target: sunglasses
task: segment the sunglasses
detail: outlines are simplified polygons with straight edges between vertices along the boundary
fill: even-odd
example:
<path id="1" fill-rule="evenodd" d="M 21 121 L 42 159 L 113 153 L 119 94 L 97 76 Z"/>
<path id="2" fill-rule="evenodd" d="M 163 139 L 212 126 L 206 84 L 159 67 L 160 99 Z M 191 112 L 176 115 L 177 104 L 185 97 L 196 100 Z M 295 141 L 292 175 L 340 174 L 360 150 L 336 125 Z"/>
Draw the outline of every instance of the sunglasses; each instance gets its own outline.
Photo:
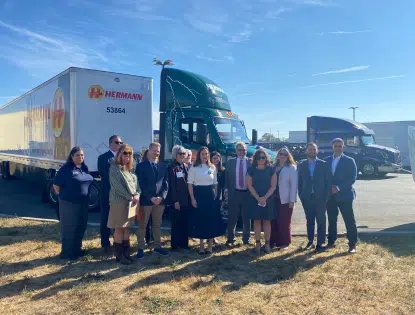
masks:
<path id="1" fill-rule="evenodd" d="M 187 152 L 181 152 L 177 154 L 180 155 L 182 156 L 187 154 L 185 153 Z"/>
<path id="2" fill-rule="evenodd" d="M 132 152 L 128 152 L 124 151 L 123 154 L 124 156 L 128 156 L 126 155 L 131 156 L 132 154 Z"/>
<path id="3" fill-rule="evenodd" d="M 114 141 L 114 143 L 118 145 L 122 145 L 124 143 L 121 141 Z"/>
<path id="4" fill-rule="evenodd" d="M 262 155 L 262 156 L 257 157 L 257 160 L 265 160 L 266 158 L 266 157 Z"/>

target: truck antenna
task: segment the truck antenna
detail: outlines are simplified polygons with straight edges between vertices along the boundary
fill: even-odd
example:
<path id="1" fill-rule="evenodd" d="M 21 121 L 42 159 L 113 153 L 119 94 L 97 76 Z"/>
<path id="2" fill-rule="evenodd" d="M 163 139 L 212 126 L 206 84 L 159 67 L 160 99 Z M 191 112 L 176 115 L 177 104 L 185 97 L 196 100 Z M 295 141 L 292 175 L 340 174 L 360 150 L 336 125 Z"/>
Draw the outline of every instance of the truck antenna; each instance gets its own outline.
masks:
<path id="1" fill-rule="evenodd" d="M 154 65 L 158 66 L 162 66 L 163 70 L 165 66 L 172 66 L 174 65 L 172 60 L 166 60 L 163 62 L 162 62 L 156 58 L 153 58 Z"/>

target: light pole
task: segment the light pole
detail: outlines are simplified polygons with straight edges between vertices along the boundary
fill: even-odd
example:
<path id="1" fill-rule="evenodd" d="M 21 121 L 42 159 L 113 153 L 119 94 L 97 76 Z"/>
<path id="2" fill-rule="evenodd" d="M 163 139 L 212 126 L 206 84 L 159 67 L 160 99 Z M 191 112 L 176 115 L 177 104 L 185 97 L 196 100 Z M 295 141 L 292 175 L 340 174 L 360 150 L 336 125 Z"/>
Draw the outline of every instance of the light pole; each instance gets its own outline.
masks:
<path id="1" fill-rule="evenodd" d="M 357 120 L 355 118 L 355 110 L 360 107 L 356 106 L 353 106 L 355 107 L 350 107 L 348 108 L 353 110 L 353 121 Z"/>

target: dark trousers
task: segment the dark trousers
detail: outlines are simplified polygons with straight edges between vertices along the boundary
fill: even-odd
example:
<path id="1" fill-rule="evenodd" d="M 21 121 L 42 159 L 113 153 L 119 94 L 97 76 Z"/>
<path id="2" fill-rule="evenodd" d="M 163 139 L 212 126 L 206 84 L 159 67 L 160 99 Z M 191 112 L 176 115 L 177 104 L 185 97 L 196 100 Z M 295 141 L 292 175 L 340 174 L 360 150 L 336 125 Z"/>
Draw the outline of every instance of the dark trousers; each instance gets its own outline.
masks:
<path id="1" fill-rule="evenodd" d="M 277 198 L 276 201 L 277 214 L 277 218 L 271 221 L 271 229 L 270 246 L 287 246 L 291 244 L 291 238 L 292 240 L 291 231 L 291 221 L 293 212 L 293 208 L 289 208 L 289 203 L 285 204 L 281 204 L 280 198 Z"/>
<path id="2" fill-rule="evenodd" d="M 250 235 L 251 225 L 251 221 L 249 215 L 249 205 L 250 191 L 239 191 L 235 190 L 232 195 L 228 192 L 229 199 L 228 202 L 228 216 L 227 239 L 228 242 L 233 242 L 235 239 L 235 230 L 239 217 L 242 216 L 243 226 L 243 242 L 245 243 L 249 241 Z"/>
<path id="3" fill-rule="evenodd" d="M 189 208 L 183 207 L 179 210 L 175 210 L 174 205 L 170 208 L 171 214 L 171 248 L 174 249 L 182 248 L 187 249 L 188 247 L 188 214 Z"/>
<path id="4" fill-rule="evenodd" d="M 334 244 L 337 238 L 337 220 L 340 209 L 346 228 L 347 232 L 347 237 L 349 242 L 349 246 L 355 246 L 357 242 L 357 230 L 356 223 L 354 215 L 353 206 L 353 200 L 339 202 L 335 200 L 332 196 L 327 203 L 328 227 L 328 244 Z"/>
<path id="5" fill-rule="evenodd" d="M 110 208 L 109 203 L 106 202 L 101 200 L 100 207 L 101 211 L 100 224 L 101 247 L 106 247 L 110 246 L 110 237 L 111 231 L 108 227 L 108 219 Z"/>
<path id="6" fill-rule="evenodd" d="M 59 204 L 60 219 L 61 239 L 62 247 L 61 252 L 61 256 L 68 258 L 74 258 L 78 256 L 82 247 L 82 240 L 84 236 L 86 230 L 88 218 L 88 204 L 74 204 L 60 199 Z"/>
<path id="7" fill-rule="evenodd" d="M 319 199 L 311 199 L 309 200 L 302 200 L 302 204 L 304 209 L 307 223 L 307 233 L 309 242 L 313 242 L 315 234 L 315 225 L 317 222 L 317 245 L 324 245 L 326 238 L 326 204 L 325 200 Z"/>

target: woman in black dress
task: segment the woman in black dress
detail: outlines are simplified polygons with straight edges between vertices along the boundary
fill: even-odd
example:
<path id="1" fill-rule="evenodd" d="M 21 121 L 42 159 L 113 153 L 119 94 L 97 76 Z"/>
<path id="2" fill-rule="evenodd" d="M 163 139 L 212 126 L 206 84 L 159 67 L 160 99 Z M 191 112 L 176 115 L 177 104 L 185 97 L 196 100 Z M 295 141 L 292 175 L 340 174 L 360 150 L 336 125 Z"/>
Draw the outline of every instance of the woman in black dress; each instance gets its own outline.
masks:
<path id="1" fill-rule="evenodd" d="M 189 238 L 200 238 L 200 245 L 199 254 L 209 254 L 212 252 L 213 238 L 224 235 L 225 230 L 220 211 L 215 201 L 218 190 L 217 171 L 210 161 L 209 156 L 209 151 L 207 147 L 202 147 L 198 150 L 195 163 L 189 171 L 188 180 L 188 186 L 192 207 L 189 214 Z M 208 239 L 208 248 L 205 250 L 203 239 Z"/>
<path id="2" fill-rule="evenodd" d="M 266 253 L 269 253 L 270 249 L 271 220 L 276 217 L 276 213 L 274 203 L 274 198 L 270 198 L 273 194 L 277 185 L 277 177 L 271 165 L 271 161 L 269 155 L 262 149 L 258 149 L 255 153 L 253 157 L 252 167 L 248 168 L 247 185 L 252 197 L 250 201 L 251 220 L 254 220 L 254 228 L 256 243 L 256 250 L 257 254 L 260 254 L 261 244 L 260 240 L 262 227 L 263 226 L 264 230 L 265 244 L 264 249 Z"/>
<path id="3" fill-rule="evenodd" d="M 171 246 L 172 250 L 176 250 L 180 248 L 187 249 L 188 247 L 188 212 L 191 205 L 187 182 L 188 178 L 188 167 L 184 162 L 187 152 L 184 147 L 176 145 L 172 150 L 172 155 L 174 159 L 168 167 L 168 187 L 169 189 L 166 204 L 170 204 L 171 214 Z"/>

